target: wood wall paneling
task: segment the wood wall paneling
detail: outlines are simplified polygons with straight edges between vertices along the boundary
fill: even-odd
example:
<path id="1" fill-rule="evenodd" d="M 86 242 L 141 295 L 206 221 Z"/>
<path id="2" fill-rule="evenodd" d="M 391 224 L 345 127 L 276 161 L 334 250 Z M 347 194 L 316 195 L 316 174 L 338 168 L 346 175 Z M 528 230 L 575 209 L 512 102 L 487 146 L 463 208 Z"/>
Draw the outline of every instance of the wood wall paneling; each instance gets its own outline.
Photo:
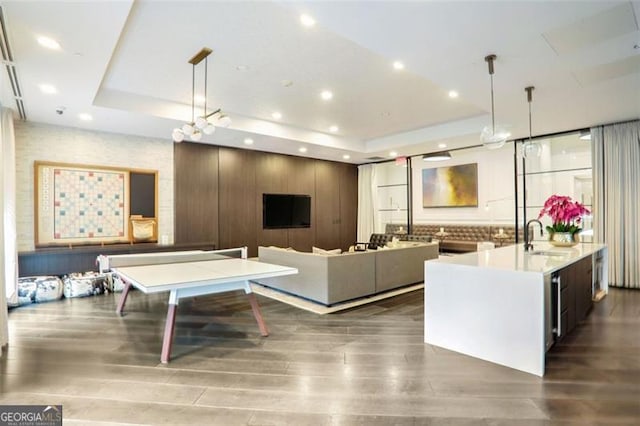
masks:
<path id="1" fill-rule="evenodd" d="M 316 199 L 315 182 L 315 160 L 299 157 L 292 157 L 287 157 L 289 165 L 288 169 L 287 188 L 287 192 L 293 194 L 307 195 L 311 196 L 311 228 L 296 228 L 288 230 L 288 246 L 300 251 L 310 252 L 315 240 L 316 219 L 315 208 Z"/>
<path id="2" fill-rule="evenodd" d="M 336 163 L 332 163 L 327 161 L 317 160 L 315 163 L 315 182 L 316 192 L 315 215 L 316 226 L 315 233 L 315 245 L 324 249 L 333 249 L 341 247 L 340 232 L 340 171 Z"/>
<path id="3" fill-rule="evenodd" d="M 245 246 L 249 247 L 249 256 L 257 256 L 256 213 L 256 162 L 257 153 L 253 151 L 219 147 L 219 239 L 221 248 L 228 248 Z"/>
<path id="4" fill-rule="evenodd" d="M 288 234 L 286 229 L 263 229 L 263 194 L 268 193 L 287 193 L 287 181 L 290 174 L 290 164 L 287 156 L 269 153 L 262 153 L 256 156 L 256 178 L 255 183 L 256 203 L 255 216 L 257 243 L 258 245 L 267 246 L 288 247 Z"/>
<path id="5" fill-rule="evenodd" d="M 175 240 L 176 244 L 191 243 L 212 243 L 219 247 L 219 238 L 218 231 L 219 227 L 218 210 L 218 148 L 209 145 L 186 142 L 174 145 L 175 174 L 174 178 L 175 190 Z"/>
<path id="6" fill-rule="evenodd" d="M 346 250 L 352 245 L 356 243 L 357 235 L 357 218 L 358 196 L 358 171 L 356 166 L 349 164 L 338 164 L 341 170 L 340 179 L 340 231 L 341 249 Z"/>
<path id="7" fill-rule="evenodd" d="M 254 151 L 200 144 L 177 144 L 175 153 L 176 187 L 176 242 L 183 243 L 204 242 L 202 235 L 214 235 L 217 248 L 249 246 L 249 256 L 257 256 L 257 245 L 291 247 L 303 251 L 310 251 L 313 245 L 327 249 L 340 248 L 346 249 L 355 242 L 357 213 L 357 169 L 355 165 Z M 311 195 L 311 228 L 264 230 L 262 220 L 262 196 L 265 192 Z"/>

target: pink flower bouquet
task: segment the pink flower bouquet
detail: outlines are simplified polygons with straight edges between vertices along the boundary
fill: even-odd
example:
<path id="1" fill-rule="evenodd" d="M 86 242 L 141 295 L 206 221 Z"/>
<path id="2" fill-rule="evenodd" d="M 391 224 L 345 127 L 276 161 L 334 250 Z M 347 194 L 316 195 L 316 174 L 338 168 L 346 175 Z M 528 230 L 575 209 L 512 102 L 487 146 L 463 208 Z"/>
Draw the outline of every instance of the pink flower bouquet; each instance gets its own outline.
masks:
<path id="1" fill-rule="evenodd" d="M 583 204 L 573 200 L 568 196 L 551 195 L 546 201 L 537 218 L 539 219 L 547 214 L 552 220 L 552 226 L 547 226 L 546 229 L 550 234 L 558 232 L 562 232 L 574 234 L 582 230 L 579 226 L 583 215 L 587 215 L 591 213 Z"/>

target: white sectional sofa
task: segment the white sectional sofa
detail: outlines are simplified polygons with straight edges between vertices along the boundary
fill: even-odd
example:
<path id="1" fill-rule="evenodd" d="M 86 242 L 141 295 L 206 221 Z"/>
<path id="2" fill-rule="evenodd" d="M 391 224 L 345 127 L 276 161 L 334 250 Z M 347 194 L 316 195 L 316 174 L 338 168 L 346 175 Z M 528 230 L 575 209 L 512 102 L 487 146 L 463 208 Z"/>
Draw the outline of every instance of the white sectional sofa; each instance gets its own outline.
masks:
<path id="1" fill-rule="evenodd" d="M 295 275 L 258 280 L 257 282 L 263 285 L 312 300 L 326 305 L 330 305 L 382 292 L 411 284 L 423 282 L 424 272 L 424 261 L 438 257 L 438 243 L 401 243 L 397 247 L 372 251 L 337 254 L 315 254 L 274 247 L 259 247 L 259 261 L 294 267 L 300 272 Z"/>

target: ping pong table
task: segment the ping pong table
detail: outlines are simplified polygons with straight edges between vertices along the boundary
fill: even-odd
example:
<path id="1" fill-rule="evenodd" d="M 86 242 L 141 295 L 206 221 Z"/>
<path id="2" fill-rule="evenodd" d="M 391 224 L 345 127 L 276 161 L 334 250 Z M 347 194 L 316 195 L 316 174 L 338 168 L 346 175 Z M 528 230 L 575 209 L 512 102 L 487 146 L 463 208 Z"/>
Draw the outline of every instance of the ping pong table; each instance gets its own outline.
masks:
<path id="1" fill-rule="evenodd" d="M 180 299 L 243 289 L 247 295 L 262 336 L 268 336 L 269 332 L 261 314 L 258 302 L 251 288 L 250 281 L 264 278 L 294 274 L 298 273 L 297 269 L 247 259 L 247 247 L 242 248 L 199 252 L 174 252 L 162 253 L 108 256 L 101 259 L 101 270 L 106 263 L 109 269 L 123 280 L 125 286 L 116 309 L 117 314 L 122 314 L 130 289 L 134 287 L 146 294 L 170 292 L 168 310 L 165 325 L 161 356 L 161 363 L 169 363 L 175 325 L 176 310 Z M 229 257 L 237 254 L 241 257 Z"/>

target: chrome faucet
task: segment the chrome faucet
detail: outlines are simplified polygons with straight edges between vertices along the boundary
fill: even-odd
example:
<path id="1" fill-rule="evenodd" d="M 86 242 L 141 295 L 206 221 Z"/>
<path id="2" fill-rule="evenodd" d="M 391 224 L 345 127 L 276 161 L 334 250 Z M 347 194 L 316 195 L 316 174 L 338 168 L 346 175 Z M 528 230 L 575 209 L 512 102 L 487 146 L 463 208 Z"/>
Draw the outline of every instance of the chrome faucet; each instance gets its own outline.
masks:
<path id="1" fill-rule="evenodd" d="M 532 219 L 527 222 L 525 227 L 524 234 L 524 248 L 525 252 L 529 251 L 533 249 L 533 246 L 529 240 L 529 228 L 531 223 L 534 222 L 540 225 L 540 234 L 542 237 L 543 233 L 543 227 L 542 223 L 538 220 L 536 219 Z"/>

